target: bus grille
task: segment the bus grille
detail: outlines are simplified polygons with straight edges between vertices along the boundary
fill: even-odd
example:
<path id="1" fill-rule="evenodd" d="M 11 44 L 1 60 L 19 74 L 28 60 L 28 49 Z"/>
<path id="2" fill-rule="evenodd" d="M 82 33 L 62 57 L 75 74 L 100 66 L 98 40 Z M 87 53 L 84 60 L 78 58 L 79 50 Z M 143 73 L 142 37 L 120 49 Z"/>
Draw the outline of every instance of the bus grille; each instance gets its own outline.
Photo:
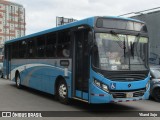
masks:
<path id="1" fill-rule="evenodd" d="M 133 72 L 127 71 L 129 72 L 119 72 L 111 73 L 106 75 L 106 78 L 113 81 L 122 81 L 120 82 L 132 81 L 145 80 L 143 79 L 147 78 L 149 72 L 145 71 L 141 72 Z"/>
<path id="2" fill-rule="evenodd" d="M 136 91 L 116 91 L 115 89 L 113 93 L 113 91 L 109 92 L 113 95 L 113 98 L 126 98 L 127 97 L 127 93 L 131 92 L 132 94 L 133 92 L 133 97 L 138 97 L 143 96 L 146 90 L 144 89 L 146 88 Z"/>
<path id="3" fill-rule="evenodd" d="M 93 69 L 108 79 L 112 81 L 119 81 L 123 82 L 130 81 L 128 82 L 143 80 L 147 78 L 149 73 L 149 70 L 137 71 L 129 71 L 131 70 L 123 71 L 110 71 L 102 70 L 94 68 Z"/>
<path id="4" fill-rule="evenodd" d="M 139 97 L 144 95 L 145 91 L 146 90 L 140 90 L 142 91 L 137 91 L 133 93 L 133 97 Z"/>

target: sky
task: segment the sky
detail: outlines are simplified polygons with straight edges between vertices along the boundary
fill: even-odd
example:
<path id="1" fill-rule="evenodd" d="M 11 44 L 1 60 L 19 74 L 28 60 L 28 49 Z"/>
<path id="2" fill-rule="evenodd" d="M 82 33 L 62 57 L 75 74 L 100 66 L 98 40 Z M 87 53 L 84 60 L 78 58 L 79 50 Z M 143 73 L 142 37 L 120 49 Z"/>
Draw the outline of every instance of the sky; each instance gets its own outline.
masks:
<path id="1" fill-rule="evenodd" d="M 73 18 L 78 20 L 93 16 L 116 16 L 132 12 L 136 12 L 144 10 L 153 8 L 160 7 L 160 1 L 158 0 L 9 0 L 9 1 L 18 3 L 24 6 L 24 7 L 26 11 L 26 33 L 27 35 L 55 27 L 56 25 L 56 16 L 69 18 Z"/>

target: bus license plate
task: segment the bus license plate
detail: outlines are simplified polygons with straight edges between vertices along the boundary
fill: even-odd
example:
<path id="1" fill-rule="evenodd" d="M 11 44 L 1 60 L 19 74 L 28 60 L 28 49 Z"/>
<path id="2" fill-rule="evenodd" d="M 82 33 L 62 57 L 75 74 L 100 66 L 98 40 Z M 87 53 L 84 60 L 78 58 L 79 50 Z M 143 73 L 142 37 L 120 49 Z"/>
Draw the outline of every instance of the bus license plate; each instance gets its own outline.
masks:
<path id="1" fill-rule="evenodd" d="M 133 97 L 133 93 L 127 93 L 126 96 L 126 98 L 132 98 Z"/>

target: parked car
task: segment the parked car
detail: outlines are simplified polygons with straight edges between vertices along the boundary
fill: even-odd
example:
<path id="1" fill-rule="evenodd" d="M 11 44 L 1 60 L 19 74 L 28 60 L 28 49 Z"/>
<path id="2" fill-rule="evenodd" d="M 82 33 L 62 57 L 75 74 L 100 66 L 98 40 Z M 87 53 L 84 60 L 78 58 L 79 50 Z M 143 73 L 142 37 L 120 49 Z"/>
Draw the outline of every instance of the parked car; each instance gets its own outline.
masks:
<path id="1" fill-rule="evenodd" d="M 0 77 L 3 78 L 3 64 L 4 63 L 0 62 Z"/>
<path id="2" fill-rule="evenodd" d="M 153 97 L 156 101 L 160 102 L 160 66 L 150 66 L 151 77 L 151 81 L 150 86 L 151 84 L 150 93 L 151 97 Z"/>

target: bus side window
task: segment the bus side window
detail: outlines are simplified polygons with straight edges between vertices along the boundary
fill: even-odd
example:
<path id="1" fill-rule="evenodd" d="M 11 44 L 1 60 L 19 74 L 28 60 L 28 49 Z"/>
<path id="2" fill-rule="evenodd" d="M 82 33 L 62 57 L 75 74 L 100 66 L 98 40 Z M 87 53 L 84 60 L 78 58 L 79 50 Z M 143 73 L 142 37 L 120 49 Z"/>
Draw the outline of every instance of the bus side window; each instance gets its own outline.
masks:
<path id="1" fill-rule="evenodd" d="M 56 49 L 56 40 L 57 36 L 56 38 L 56 33 L 49 33 L 48 35 L 47 33 L 46 40 L 46 56 L 49 57 L 55 57 Z"/>
<path id="2" fill-rule="evenodd" d="M 34 38 L 32 38 L 32 39 L 28 41 L 28 57 L 30 58 L 34 58 L 36 55 L 35 42 Z"/>
<path id="3" fill-rule="evenodd" d="M 27 56 L 27 44 L 26 40 L 22 40 L 24 41 L 20 41 L 19 46 L 19 58 L 26 58 Z"/>
<path id="4" fill-rule="evenodd" d="M 57 53 L 57 57 L 64 58 L 69 58 L 70 56 L 70 49 L 71 41 L 70 36 L 68 32 L 61 32 L 58 34 L 58 38 Z"/>
<path id="5" fill-rule="evenodd" d="M 62 49 L 62 53 L 63 57 L 65 57 L 69 58 L 70 54 L 70 44 L 66 44 L 68 45 L 64 45 Z"/>
<path id="6" fill-rule="evenodd" d="M 45 57 L 45 37 L 43 36 L 38 37 L 36 38 L 37 40 L 37 57 Z"/>
<path id="7" fill-rule="evenodd" d="M 19 57 L 19 53 L 18 48 L 19 50 L 19 45 L 16 43 L 12 43 L 12 58 L 18 58 Z"/>

